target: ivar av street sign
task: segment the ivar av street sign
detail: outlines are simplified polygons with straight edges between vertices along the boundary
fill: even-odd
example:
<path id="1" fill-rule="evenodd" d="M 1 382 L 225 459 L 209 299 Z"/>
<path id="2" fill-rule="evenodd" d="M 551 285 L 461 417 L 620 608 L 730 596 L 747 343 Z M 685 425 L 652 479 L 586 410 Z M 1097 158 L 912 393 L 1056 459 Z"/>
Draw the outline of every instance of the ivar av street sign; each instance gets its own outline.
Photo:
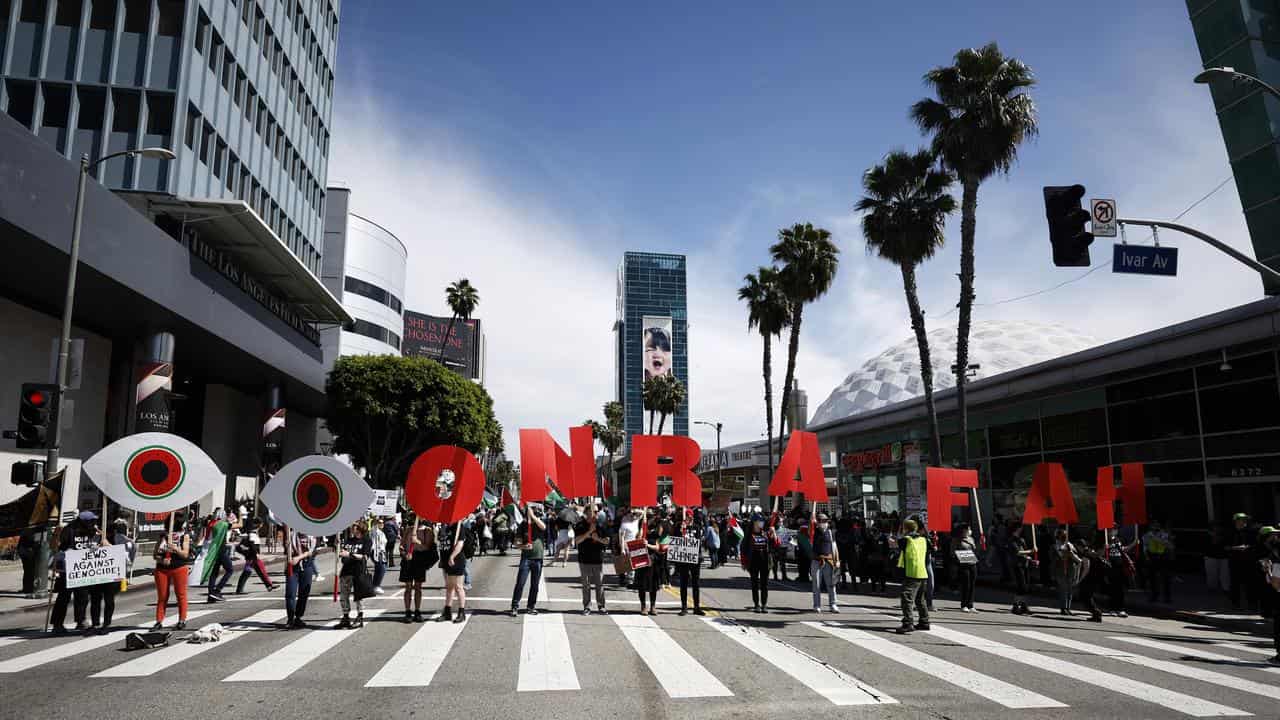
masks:
<path id="1" fill-rule="evenodd" d="M 1114 248 L 1113 263 L 1113 272 L 1135 274 L 1165 276 L 1177 276 L 1177 247 L 1116 244 Z"/>

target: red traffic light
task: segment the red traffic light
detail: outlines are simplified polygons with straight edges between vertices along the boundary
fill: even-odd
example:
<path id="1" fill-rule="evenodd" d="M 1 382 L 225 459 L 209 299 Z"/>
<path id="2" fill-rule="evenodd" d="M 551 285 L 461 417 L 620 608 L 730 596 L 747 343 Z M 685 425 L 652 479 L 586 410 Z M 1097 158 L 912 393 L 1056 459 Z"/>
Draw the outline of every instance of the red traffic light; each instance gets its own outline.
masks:
<path id="1" fill-rule="evenodd" d="M 37 407 L 42 407 L 47 403 L 48 397 L 43 391 L 37 390 L 33 390 L 28 393 L 25 400 L 31 405 Z"/>

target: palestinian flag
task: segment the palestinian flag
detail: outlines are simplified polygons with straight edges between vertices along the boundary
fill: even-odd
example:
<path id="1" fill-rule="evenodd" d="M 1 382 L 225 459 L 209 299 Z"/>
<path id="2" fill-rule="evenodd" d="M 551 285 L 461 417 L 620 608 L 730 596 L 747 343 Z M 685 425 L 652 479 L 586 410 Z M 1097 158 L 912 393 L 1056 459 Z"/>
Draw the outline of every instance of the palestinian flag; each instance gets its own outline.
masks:
<path id="1" fill-rule="evenodd" d="M 524 519 L 517 505 L 516 501 L 507 488 L 504 487 L 499 501 L 501 505 L 502 510 L 512 516 L 514 525 L 519 525 Z"/>
<path id="2" fill-rule="evenodd" d="M 496 507 L 498 503 L 498 497 L 489 490 L 485 489 L 482 499 L 483 506 L 487 509 L 492 509 Z"/>
<path id="3" fill-rule="evenodd" d="M 729 518 L 729 529 L 735 536 L 737 541 L 741 542 L 745 534 L 738 522 L 736 516 L 731 515 Z"/>
<path id="4" fill-rule="evenodd" d="M 546 497 L 546 505 L 553 507 L 559 507 L 566 504 L 566 499 L 555 489 L 550 489 Z"/>

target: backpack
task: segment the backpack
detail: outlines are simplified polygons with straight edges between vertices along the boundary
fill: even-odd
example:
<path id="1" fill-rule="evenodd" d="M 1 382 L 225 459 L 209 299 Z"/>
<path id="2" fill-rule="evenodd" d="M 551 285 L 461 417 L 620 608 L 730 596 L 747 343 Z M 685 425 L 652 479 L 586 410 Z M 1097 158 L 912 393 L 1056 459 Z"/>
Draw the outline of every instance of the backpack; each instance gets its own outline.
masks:
<path id="1" fill-rule="evenodd" d="M 167 646 L 170 633 L 166 632 L 143 632 L 145 633 L 132 632 L 127 635 L 125 639 L 125 649 L 131 651 L 145 649 L 151 649 L 159 647 Z"/>
<path id="2" fill-rule="evenodd" d="M 478 543 L 474 527 L 465 528 L 463 555 L 469 559 L 474 556 Z"/>

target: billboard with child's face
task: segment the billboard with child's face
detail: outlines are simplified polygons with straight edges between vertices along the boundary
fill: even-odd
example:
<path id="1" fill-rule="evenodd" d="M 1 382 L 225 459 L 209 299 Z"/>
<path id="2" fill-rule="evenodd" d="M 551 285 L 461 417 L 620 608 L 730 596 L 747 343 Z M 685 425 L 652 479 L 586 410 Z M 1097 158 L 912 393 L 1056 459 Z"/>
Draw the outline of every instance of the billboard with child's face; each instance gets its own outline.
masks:
<path id="1" fill-rule="evenodd" d="M 642 363 L 644 380 L 673 373 L 673 324 L 671 316 L 642 316 Z"/>

